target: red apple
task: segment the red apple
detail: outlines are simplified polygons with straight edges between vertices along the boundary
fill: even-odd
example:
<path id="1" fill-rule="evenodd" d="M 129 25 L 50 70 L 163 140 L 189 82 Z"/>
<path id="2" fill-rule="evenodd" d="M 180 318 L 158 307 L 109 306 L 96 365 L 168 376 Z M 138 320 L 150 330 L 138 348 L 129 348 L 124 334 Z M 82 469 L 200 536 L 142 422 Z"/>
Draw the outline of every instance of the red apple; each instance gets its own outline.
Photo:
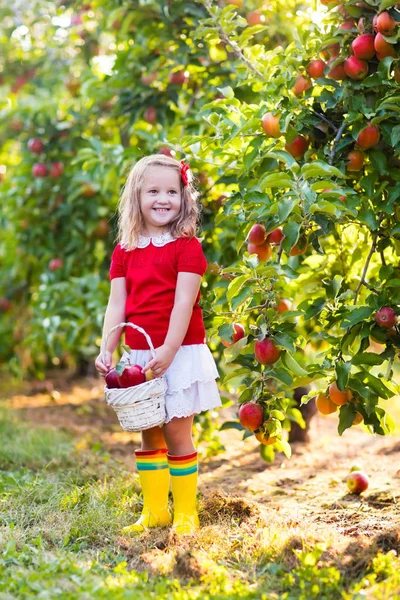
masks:
<path id="1" fill-rule="evenodd" d="M 390 56 L 396 58 L 396 53 L 392 45 L 386 41 L 381 33 L 377 33 L 375 37 L 374 44 L 378 59 L 381 60 L 386 57 Z"/>
<path id="2" fill-rule="evenodd" d="M 347 486 L 350 492 L 354 494 L 359 494 L 363 492 L 368 488 L 369 484 L 369 480 L 367 475 L 361 471 L 353 471 L 346 477 Z"/>
<path id="3" fill-rule="evenodd" d="M 352 21 L 346 21 L 340 25 L 339 29 L 345 31 L 353 29 L 355 27 L 355 23 L 352 19 Z"/>
<path id="4" fill-rule="evenodd" d="M 53 163 L 50 170 L 49 175 L 50 177 L 54 178 L 58 178 L 62 175 L 64 171 L 64 167 L 62 162 L 58 161 L 54 163 Z"/>
<path id="5" fill-rule="evenodd" d="M 100 219 L 98 223 L 93 231 L 94 236 L 98 239 L 102 239 L 107 238 L 107 237 L 109 233 L 109 227 L 108 223 L 106 219 Z"/>
<path id="6" fill-rule="evenodd" d="M 280 354 L 280 350 L 276 347 L 274 343 L 269 337 L 265 337 L 262 341 L 256 340 L 254 348 L 255 356 L 258 361 L 259 362 L 264 365 L 273 364 L 279 360 Z"/>
<path id="7" fill-rule="evenodd" d="M 265 133 L 270 136 L 276 138 L 281 137 L 282 133 L 280 129 L 280 122 L 279 124 L 280 116 L 278 115 L 274 116 L 271 112 L 267 112 L 262 118 L 262 126 Z"/>
<path id="8" fill-rule="evenodd" d="M 149 86 L 150 86 L 152 82 L 156 80 L 157 76 L 158 75 L 154 72 L 152 72 L 150 73 L 141 75 L 141 81 L 144 85 Z"/>
<path id="9" fill-rule="evenodd" d="M 35 163 L 32 168 L 32 175 L 35 177 L 44 177 L 47 175 L 48 171 L 47 166 L 43 163 Z"/>
<path id="10" fill-rule="evenodd" d="M 351 46 L 354 56 L 359 59 L 370 59 L 374 57 L 375 53 L 374 41 L 375 37 L 373 34 L 363 34 L 354 39 Z"/>
<path id="11" fill-rule="evenodd" d="M 308 240 L 306 235 L 302 234 L 303 235 L 300 235 L 298 240 L 296 244 L 292 247 L 289 253 L 290 256 L 296 256 L 304 254 L 307 250 L 308 244 Z"/>
<path id="12" fill-rule="evenodd" d="M 150 106 L 145 110 L 144 115 L 143 117 L 145 121 L 152 125 L 156 123 L 157 121 L 157 111 L 155 107 Z"/>
<path id="13" fill-rule="evenodd" d="M 63 260 L 59 258 L 55 258 L 49 261 L 48 267 L 51 271 L 55 271 L 63 267 Z"/>
<path id="14" fill-rule="evenodd" d="M 0 300 L 0 312 L 8 312 L 11 308 L 11 302 L 5 297 L 1 297 Z"/>
<path id="15" fill-rule="evenodd" d="M 143 383 L 146 381 L 146 377 L 142 367 L 139 365 L 134 365 L 126 364 L 123 371 L 118 377 L 118 381 L 121 388 L 125 388 L 135 386 Z"/>
<path id="16" fill-rule="evenodd" d="M 65 85 L 71 94 L 72 95 L 76 95 L 80 88 L 80 84 L 79 80 L 75 79 L 68 79 L 65 81 Z"/>
<path id="17" fill-rule="evenodd" d="M 264 413 L 263 409 L 260 404 L 253 402 L 247 402 L 249 403 L 242 404 L 239 410 L 239 420 L 242 426 L 252 432 L 258 429 L 262 425 L 264 418 Z"/>
<path id="18" fill-rule="evenodd" d="M 118 373 L 117 372 L 115 368 L 113 368 L 106 374 L 105 378 L 106 384 L 109 389 L 114 388 L 120 388 L 119 379 Z"/>
<path id="19" fill-rule="evenodd" d="M 390 329 L 395 325 L 397 320 L 397 316 L 395 312 L 392 308 L 386 306 L 382 308 L 376 313 L 375 317 L 376 321 L 380 326 Z"/>
<path id="20" fill-rule="evenodd" d="M 321 54 L 322 53 L 324 57 L 329 58 L 329 57 L 333 58 L 337 58 L 339 56 L 340 50 L 340 45 L 339 43 L 335 43 L 325 46 L 322 50 Z"/>
<path id="21" fill-rule="evenodd" d="M 272 245 L 279 245 L 282 240 L 286 236 L 284 236 L 282 228 L 278 227 L 270 233 L 268 234 L 267 238 L 267 242 L 271 244 Z"/>
<path id="22" fill-rule="evenodd" d="M 264 226 L 260 224 L 255 224 L 251 229 L 248 235 L 248 242 L 255 245 L 260 245 L 264 243 L 266 239 L 266 230 Z"/>
<path id="23" fill-rule="evenodd" d="M 169 78 L 169 82 L 174 85 L 183 85 L 188 79 L 188 73 L 184 70 L 181 70 L 170 73 Z"/>
<path id="24" fill-rule="evenodd" d="M 394 29 L 396 28 L 397 24 L 395 20 L 387 11 L 381 13 L 378 17 L 376 21 L 376 28 L 378 32 L 385 36 L 390 37 Z"/>
<path id="25" fill-rule="evenodd" d="M 347 163 L 346 167 L 348 171 L 358 171 L 362 169 L 364 162 L 364 155 L 361 151 L 357 150 L 353 150 L 348 153 L 347 158 Z"/>
<path id="26" fill-rule="evenodd" d="M 276 308 L 277 312 L 281 314 L 287 311 L 291 310 L 292 306 L 291 302 L 289 300 L 281 298 L 279 301 Z"/>
<path id="27" fill-rule="evenodd" d="M 86 183 L 83 183 L 82 195 L 85 197 L 92 197 L 96 194 L 96 190 L 95 189 L 89 182 L 84 182 Z"/>
<path id="28" fill-rule="evenodd" d="M 356 56 L 352 56 L 344 61 L 344 70 L 347 76 L 355 80 L 359 80 L 363 79 L 367 76 L 368 72 L 368 64 L 364 61 L 355 57 Z"/>
<path id="29" fill-rule="evenodd" d="M 310 62 L 307 68 L 307 72 L 309 76 L 315 79 L 323 77 L 326 64 L 322 59 L 315 59 Z"/>
<path id="30" fill-rule="evenodd" d="M 307 77 L 302 76 L 304 75 L 298 75 L 296 79 L 296 81 L 293 87 L 292 88 L 292 92 L 298 97 L 299 97 L 308 89 L 312 87 L 312 83 L 310 79 Z"/>
<path id="31" fill-rule="evenodd" d="M 245 337 L 246 333 L 244 327 L 239 323 L 233 323 L 233 326 L 234 332 L 232 335 L 232 342 L 226 341 L 228 340 L 221 339 L 222 344 L 226 347 L 228 347 L 234 343 Z"/>
<path id="32" fill-rule="evenodd" d="M 368 124 L 367 127 L 363 128 L 359 133 L 357 139 L 357 143 L 360 147 L 364 149 L 368 149 L 374 146 L 379 142 L 380 138 L 380 134 L 378 126 Z"/>
<path id="33" fill-rule="evenodd" d="M 272 253 L 272 249 L 271 245 L 267 242 L 262 243 L 264 244 L 256 245 L 250 242 L 248 245 L 248 250 L 249 254 L 256 254 L 258 257 L 259 261 L 265 261 L 269 259 L 271 257 Z"/>
<path id="34" fill-rule="evenodd" d="M 286 151 L 288 152 L 297 160 L 301 159 L 304 155 L 308 148 L 309 143 L 307 139 L 301 135 L 299 135 L 291 142 L 286 144 L 285 147 Z"/>
<path id="35" fill-rule="evenodd" d="M 172 151 L 167 147 L 160 147 L 158 151 L 158 153 L 163 154 L 163 155 L 173 157 L 173 151 Z"/>
<path id="36" fill-rule="evenodd" d="M 344 69 L 344 61 L 329 69 L 327 76 L 332 79 L 337 81 L 346 79 L 348 77 L 347 76 Z M 328 61 L 328 65 L 330 65 L 337 58 L 333 58 Z"/>
<path id="37" fill-rule="evenodd" d="M 37 153 L 41 153 L 44 149 L 44 145 L 42 141 L 38 138 L 30 138 L 28 142 L 28 149 L 32 152 Z"/>
<path id="38" fill-rule="evenodd" d="M 251 26 L 255 25 L 262 24 L 265 22 L 265 16 L 260 13 L 260 12 L 256 10 L 249 12 L 246 16 L 247 24 Z"/>

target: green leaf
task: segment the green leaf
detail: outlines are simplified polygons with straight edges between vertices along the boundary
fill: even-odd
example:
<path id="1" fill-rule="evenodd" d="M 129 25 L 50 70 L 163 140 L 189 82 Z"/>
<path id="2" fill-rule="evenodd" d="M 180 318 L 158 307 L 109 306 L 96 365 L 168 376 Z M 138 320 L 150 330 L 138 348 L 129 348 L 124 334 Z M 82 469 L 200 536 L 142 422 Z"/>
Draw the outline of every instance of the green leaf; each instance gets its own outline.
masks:
<path id="1" fill-rule="evenodd" d="M 239 421 L 225 421 L 219 428 L 220 432 L 221 431 L 229 429 L 235 429 L 241 431 L 245 430 L 245 428 L 241 425 Z"/>
<path id="2" fill-rule="evenodd" d="M 246 335 L 245 337 L 239 340 L 235 343 L 228 347 L 224 350 L 224 356 L 227 364 L 235 360 L 239 355 L 242 349 L 246 346 L 248 337 Z"/>
<path id="3" fill-rule="evenodd" d="M 362 306 L 360 307 L 352 308 L 348 314 L 344 316 L 342 321 L 341 328 L 346 328 L 351 327 L 358 323 L 366 320 L 374 311 L 374 309 L 368 306 Z"/>
<path id="4" fill-rule="evenodd" d="M 338 430 L 339 435 L 342 435 L 344 431 L 352 426 L 354 419 L 356 415 L 356 409 L 354 403 L 348 403 L 340 407 L 339 415 L 339 419 Z"/>
<path id="5" fill-rule="evenodd" d="M 291 386 L 293 381 L 292 377 L 289 372 L 285 369 L 281 367 L 276 367 L 272 370 L 268 371 L 268 376 L 272 378 L 276 379 L 284 384 L 289 387 Z"/>
<path id="6" fill-rule="evenodd" d="M 253 297 L 254 293 L 253 287 L 249 286 L 244 286 L 240 291 L 232 300 L 230 304 L 232 310 L 235 310 L 248 299 Z"/>
<path id="7" fill-rule="evenodd" d="M 351 361 L 346 362 L 342 363 L 337 362 L 335 366 L 336 377 L 337 381 L 337 385 L 340 391 L 345 391 L 348 381 L 351 368 Z"/>
<path id="8" fill-rule="evenodd" d="M 271 463 L 273 462 L 275 457 L 275 453 L 271 445 L 267 446 L 262 444 L 260 444 L 260 455 L 262 459 L 266 462 Z"/>
<path id="9" fill-rule="evenodd" d="M 380 379 L 368 372 L 367 375 L 367 380 L 369 385 L 376 394 L 380 397 L 386 399 L 393 397 L 395 393 L 391 391 L 388 387 L 386 387 Z"/>
<path id="10" fill-rule="evenodd" d="M 399 143 L 400 139 L 400 125 L 396 125 L 391 131 L 391 142 L 392 146 L 396 146 Z"/>
<path id="11" fill-rule="evenodd" d="M 286 440 L 282 439 L 281 440 L 277 440 L 275 444 L 274 445 L 275 449 L 279 451 L 284 453 L 287 458 L 290 459 L 291 457 L 291 449 L 290 445 Z"/>
<path id="12" fill-rule="evenodd" d="M 262 189 L 267 188 L 292 188 L 292 181 L 289 175 L 280 171 L 279 173 L 275 173 L 264 175 L 261 179 L 258 186 Z"/>
<path id="13" fill-rule="evenodd" d="M 246 274 L 238 277 L 232 280 L 229 284 L 226 295 L 228 302 L 231 302 L 232 298 L 235 297 L 245 283 L 250 277 L 250 275 Z"/>
<path id="14" fill-rule="evenodd" d="M 284 365 L 291 372 L 300 377 L 308 376 L 308 374 L 297 362 L 289 352 L 283 352 L 280 357 Z"/>
<path id="15" fill-rule="evenodd" d="M 379 7 L 379 12 L 381 12 L 388 8 L 397 4 L 397 0 L 382 0 Z"/>
<path id="16" fill-rule="evenodd" d="M 334 176 L 343 178 L 344 176 L 342 172 L 339 169 L 324 162 L 316 160 L 311 163 L 306 163 L 301 169 L 301 173 L 305 179 L 313 177 L 332 177 Z"/>
<path id="17" fill-rule="evenodd" d="M 382 364 L 386 359 L 380 355 L 370 352 L 361 352 L 353 357 L 351 361 L 353 365 L 360 365 L 365 364 L 370 366 Z"/>
<path id="18" fill-rule="evenodd" d="M 278 204 L 278 215 L 280 223 L 284 222 L 291 213 L 293 209 L 297 204 L 297 200 L 292 197 L 283 197 Z"/>
<path id="19" fill-rule="evenodd" d="M 314 317 L 320 313 L 323 309 L 325 305 L 325 299 L 321 298 L 317 298 L 309 305 L 304 314 L 304 320 L 308 320 Z"/>
<path id="20" fill-rule="evenodd" d="M 284 414 L 280 411 L 276 409 L 275 409 L 270 412 L 270 416 L 274 418 L 278 419 L 281 421 L 282 421 L 286 418 Z"/>

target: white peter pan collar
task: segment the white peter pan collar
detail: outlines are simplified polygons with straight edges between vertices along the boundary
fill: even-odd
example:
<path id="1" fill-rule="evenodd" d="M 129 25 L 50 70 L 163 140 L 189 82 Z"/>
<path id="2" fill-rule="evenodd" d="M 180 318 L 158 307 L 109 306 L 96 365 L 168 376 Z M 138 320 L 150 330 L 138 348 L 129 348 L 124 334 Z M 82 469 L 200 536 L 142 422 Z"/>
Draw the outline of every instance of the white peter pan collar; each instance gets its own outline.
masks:
<path id="1" fill-rule="evenodd" d="M 148 247 L 151 241 L 154 246 L 161 247 L 171 242 L 176 241 L 177 238 L 172 237 L 170 233 L 168 232 L 159 236 L 149 237 L 139 235 L 138 248 L 143 248 Z"/>

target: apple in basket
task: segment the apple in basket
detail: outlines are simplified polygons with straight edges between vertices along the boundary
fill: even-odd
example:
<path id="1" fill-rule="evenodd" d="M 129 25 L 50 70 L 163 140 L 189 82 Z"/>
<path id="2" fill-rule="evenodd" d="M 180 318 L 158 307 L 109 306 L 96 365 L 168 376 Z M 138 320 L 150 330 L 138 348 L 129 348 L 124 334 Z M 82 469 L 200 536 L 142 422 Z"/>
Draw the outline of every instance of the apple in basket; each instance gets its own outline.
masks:
<path id="1" fill-rule="evenodd" d="M 144 383 L 146 380 L 146 376 L 141 365 L 134 365 L 126 364 L 122 372 L 118 377 L 119 384 L 121 388 L 125 388 L 135 386 Z"/>
<path id="2" fill-rule="evenodd" d="M 105 377 L 106 384 L 109 389 L 114 388 L 120 388 L 119 379 L 118 373 L 117 372 L 115 368 L 114 368 L 109 371 L 108 372 Z"/>

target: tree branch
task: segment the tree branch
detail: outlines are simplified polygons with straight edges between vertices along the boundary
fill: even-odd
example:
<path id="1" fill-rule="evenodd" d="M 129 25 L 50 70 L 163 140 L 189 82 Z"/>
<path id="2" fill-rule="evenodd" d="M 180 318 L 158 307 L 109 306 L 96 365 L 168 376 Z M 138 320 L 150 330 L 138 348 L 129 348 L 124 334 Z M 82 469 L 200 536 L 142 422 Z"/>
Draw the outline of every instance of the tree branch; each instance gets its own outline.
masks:
<path id="1" fill-rule="evenodd" d="M 338 131 L 333 143 L 329 159 L 329 164 L 332 165 L 333 163 L 336 152 L 336 147 L 344 130 L 346 126 L 346 122 L 343 122 Z"/>
<path id="2" fill-rule="evenodd" d="M 363 270 L 362 274 L 361 279 L 356 289 L 355 295 L 354 304 L 357 304 L 358 295 L 361 287 L 365 283 L 365 279 L 367 272 L 372 256 L 375 251 L 378 237 L 378 234 L 375 234 L 373 238 L 373 242 L 366 260 Z"/>

